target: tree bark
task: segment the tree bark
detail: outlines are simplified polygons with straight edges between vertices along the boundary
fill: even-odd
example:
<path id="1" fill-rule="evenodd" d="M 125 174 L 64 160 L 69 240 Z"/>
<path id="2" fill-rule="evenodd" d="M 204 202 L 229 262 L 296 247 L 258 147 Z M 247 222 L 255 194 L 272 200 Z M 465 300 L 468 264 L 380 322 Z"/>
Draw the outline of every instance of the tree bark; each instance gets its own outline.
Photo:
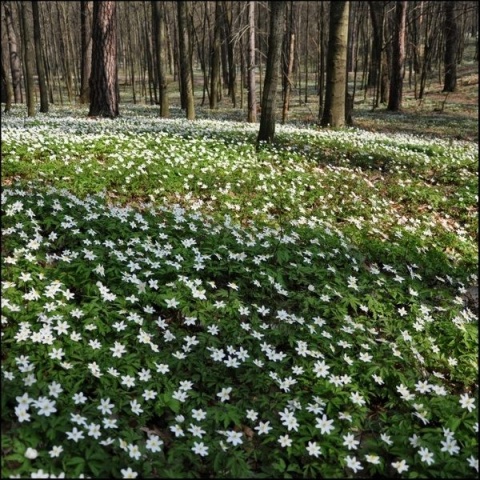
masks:
<path id="1" fill-rule="evenodd" d="M 42 37 L 40 25 L 40 20 L 39 3 L 36 1 L 32 1 L 33 25 L 34 37 L 35 53 L 40 95 L 40 113 L 48 113 L 49 107 L 47 82 L 46 79 L 45 65 L 42 44 Z"/>
<path id="2" fill-rule="evenodd" d="M 457 74 L 457 53 L 458 43 L 459 43 L 457 22 L 455 16 L 456 12 L 455 5 L 455 1 L 447 1 L 443 3 L 444 11 L 445 44 L 444 65 L 445 70 L 444 75 L 444 83 L 443 92 L 453 92 L 456 90 Z"/>
<path id="3" fill-rule="evenodd" d="M 187 19 L 187 1 L 177 0 L 178 23 L 179 43 L 179 53 L 180 73 L 181 81 L 185 104 L 186 114 L 186 118 L 189 120 L 195 120 L 195 114 L 193 84 L 191 62 L 191 58 L 189 50 L 189 35 Z"/>
<path id="4" fill-rule="evenodd" d="M 115 15 L 116 9 L 116 2 L 112 0 L 94 1 L 93 8 L 92 42 L 92 68 L 89 85 L 90 85 L 90 105 L 89 116 L 98 116 L 112 118 L 119 116 L 118 97 L 117 44 L 116 21 Z"/>
<path id="5" fill-rule="evenodd" d="M 218 109 L 218 103 L 220 80 L 220 68 L 221 46 L 221 41 L 220 36 L 222 24 L 222 12 L 220 3 L 218 0 L 215 4 L 215 15 L 213 39 L 211 53 L 211 60 L 210 64 L 211 68 L 210 81 L 210 94 L 209 103 L 210 109 Z"/>
<path id="6" fill-rule="evenodd" d="M 89 82 L 91 73 L 92 61 L 92 17 L 93 1 L 81 0 L 80 5 L 81 3 L 81 79 L 79 100 L 81 104 L 85 104 L 89 102 L 90 98 L 90 91 Z"/>
<path id="7" fill-rule="evenodd" d="M 247 121 L 251 123 L 256 123 L 256 94 L 255 71 L 256 66 L 255 57 L 255 1 L 250 0 L 248 4 L 248 38 L 249 40 L 248 47 L 248 110 Z"/>
<path id="8" fill-rule="evenodd" d="M 348 35 L 349 5 L 349 1 L 336 1 L 331 3 L 330 8 L 329 29 L 329 41 L 327 57 L 327 77 L 326 82 L 325 105 L 321 122 L 321 126 L 340 127 L 345 126 L 347 67 L 347 45 Z"/>
<path id="9" fill-rule="evenodd" d="M 283 73 L 282 77 L 283 81 L 283 95 L 282 118 L 282 123 L 286 123 L 290 101 L 290 97 L 292 82 L 292 75 L 294 58 L 295 40 L 295 14 L 296 6 L 294 1 L 290 1 L 290 13 L 287 25 L 287 31 L 284 40 L 284 45 L 282 57 L 283 57 Z"/>
<path id="10" fill-rule="evenodd" d="M 286 1 L 269 1 L 271 8 L 267 61 L 261 108 L 260 128 L 257 140 L 257 146 L 261 141 L 270 143 L 274 140 L 276 109 L 277 86 L 281 60 L 282 37 L 284 30 L 284 21 L 286 6 Z"/>
<path id="11" fill-rule="evenodd" d="M 406 14 L 407 2 L 404 0 L 397 0 L 395 12 L 395 25 L 393 42 L 392 47 L 392 66 L 389 99 L 387 110 L 392 111 L 397 111 L 401 110 L 403 88 L 405 53 Z"/>
<path id="12" fill-rule="evenodd" d="M 8 40 L 10 62 L 10 66 L 12 81 L 12 86 L 14 94 L 14 103 L 22 103 L 21 73 L 22 71 L 18 50 L 17 38 L 14 29 L 11 2 L 6 1 L 1 3 L 4 7 L 5 21 Z"/>
<path id="13" fill-rule="evenodd" d="M 1 84 L 2 92 L 1 99 L 2 103 L 5 103 L 5 107 L 4 112 L 6 113 L 10 111 L 12 106 L 13 96 L 13 90 L 11 82 L 5 66 L 3 54 L 3 47 L 2 52 L 0 60 L 1 64 Z"/>
<path id="14" fill-rule="evenodd" d="M 26 100 L 27 106 L 27 115 L 31 117 L 35 116 L 35 104 L 34 73 L 33 61 L 32 42 L 32 37 L 28 12 L 27 11 L 27 2 L 20 2 L 22 27 L 22 35 L 24 55 L 25 79 Z"/>
<path id="15" fill-rule="evenodd" d="M 156 61 L 159 91 L 160 117 L 167 118 L 170 116 L 169 107 L 169 99 L 167 91 L 168 84 L 166 74 L 167 62 L 165 16 L 165 5 L 159 1 L 152 1 L 153 27 L 155 46 Z"/>

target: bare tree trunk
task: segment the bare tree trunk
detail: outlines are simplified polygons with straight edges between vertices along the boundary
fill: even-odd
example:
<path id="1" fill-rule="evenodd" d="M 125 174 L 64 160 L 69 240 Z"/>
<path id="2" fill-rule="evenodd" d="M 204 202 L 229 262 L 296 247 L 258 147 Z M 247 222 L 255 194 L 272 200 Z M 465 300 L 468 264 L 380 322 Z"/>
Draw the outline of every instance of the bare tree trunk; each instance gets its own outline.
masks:
<path id="1" fill-rule="evenodd" d="M 444 73 L 444 83 L 443 92 L 453 92 L 456 90 L 457 74 L 457 61 L 458 37 L 458 31 L 457 22 L 455 16 L 456 12 L 455 5 L 455 1 L 447 1 L 443 3 L 444 11 L 445 44 L 444 63 L 445 72 Z"/>
<path id="2" fill-rule="evenodd" d="M 155 50 L 157 62 L 157 70 L 159 89 L 160 117 L 167 118 L 170 116 L 169 109 L 169 99 L 167 91 L 168 84 L 166 74 L 167 63 L 165 15 L 165 5 L 159 1 L 152 1 L 153 23 L 153 28 L 155 43 Z"/>
<path id="3" fill-rule="evenodd" d="M 251 123 L 256 123 L 256 95 L 255 72 L 256 65 L 255 58 L 255 1 L 250 0 L 248 4 L 248 36 L 249 40 L 248 47 L 248 112 L 247 121 Z"/>
<path id="4" fill-rule="evenodd" d="M 118 74 L 116 62 L 117 58 L 117 47 L 116 20 L 115 16 L 116 8 L 116 2 L 112 0 L 104 0 L 100 1 L 95 1 L 93 6 L 92 45 L 92 68 L 90 80 L 90 105 L 89 116 L 99 116 L 111 118 L 113 119 L 119 115 L 118 99 Z"/>
<path id="5" fill-rule="evenodd" d="M 92 59 L 92 19 L 93 1 L 81 0 L 80 5 L 81 3 L 81 80 L 79 100 L 81 104 L 85 104 L 89 102 L 90 98 L 90 92 L 89 81 L 91 73 Z"/>
<path id="6" fill-rule="evenodd" d="M 210 97 L 209 101 L 210 109 L 214 109 L 218 108 L 219 85 L 220 81 L 220 67 L 221 45 L 220 36 L 222 24 L 222 20 L 221 18 L 224 13 L 222 13 L 220 2 L 218 0 L 215 4 L 215 15 L 214 30 L 211 54 L 211 65 L 210 86 Z"/>
<path id="7" fill-rule="evenodd" d="M 189 120 L 195 120 L 195 114 L 191 59 L 189 49 L 189 35 L 187 19 L 187 1 L 177 1 L 178 22 L 179 44 L 179 53 L 180 73 L 181 81 L 185 104 L 186 112 L 186 118 Z"/>
<path id="8" fill-rule="evenodd" d="M 287 31 L 284 39 L 283 58 L 283 73 L 282 78 L 283 82 L 283 95 L 282 118 L 282 123 L 286 123 L 289 108 L 292 83 L 292 79 L 291 79 L 293 67 L 295 46 L 295 16 L 296 4 L 294 1 L 290 1 L 290 11 L 289 20 L 287 24 Z"/>
<path id="9" fill-rule="evenodd" d="M 285 1 L 269 1 L 271 7 L 269 36 L 267 62 L 261 109 L 260 127 L 257 139 L 257 145 L 262 141 L 269 143 L 273 142 L 275 128 L 277 85 L 281 61 L 282 38 L 284 30 L 286 3 Z"/>
<path id="10" fill-rule="evenodd" d="M 5 107 L 4 112 L 6 113 L 10 111 L 12 106 L 13 96 L 13 90 L 11 82 L 9 76 L 5 67 L 3 51 L 3 47 L 0 60 L 1 62 L 1 80 L 2 90 L 1 101 L 5 103 Z"/>
<path id="11" fill-rule="evenodd" d="M 22 35 L 24 55 L 25 79 L 26 100 L 27 106 L 27 115 L 31 117 L 35 116 L 35 97 L 33 65 L 32 38 L 29 17 L 27 10 L 27 2 L 20 2 L 22 27 Z"/>
<path id="12" fill-rule="evenodd" d="M 322 117 L 323 113 L 324 103 L 324 95 L 325 69 L 325 58 L 327 49 L 326 44 L 326 31 L 324 17 L 325 19 L 325 6 L 323 1 L 320 2 L 319 23 L 319 29 L 320 33 L 319 40 L 320 59 L 319 66 L 319 85 L 318 89 L 319 103 L 318 120 L 320 121 Z"/>
<path id="13" fill-rule="evenodd" d="M 4 7 L 5 16 L 4 17 L 8 39 L 10 63 L 10 67 L 12 79 L 12 86 L 14 94 L 14 103 L 23 103 L 21 83 L 21 72 L 22 70 L 19 57 L 17 39 L 14 28 L 11 2 L 6 1 L 1 3 Z"/>
<path id="14" fill-rule="evenodd" d="M 336 1 L 331 3 L 329 25 L 330 29 L 327 59 L 327 78 L 326 83 L 325 106 L 321 122 L 321 126 L 340 127 L 345 126 L 346 98 L 347 62 L 347 48 L 348 34 L 349 12 L 349 1 Z"/>
<path id="15" fill-rule="evenodd" d="M 39 3 L 36 1 L 32 1 L 33 25 L 36 62 L 40 94 L 40 113 L 48 113 L 49 108 L 48 93 L 46 78 L 45 67 L 42 44 L 42 38 L 40 26 L 40 20 Z"/>
<path id="16" fill-rule="evenodd" d="M 403 88 L 405 53 L 406 14 L 407 2 L 404 0 L 397 0 L 395 14 L 395 28 L 392 49 L 392 67 L 389 100 L 387 110 L 392 111 L 399 111 L 401 108 Z"/>

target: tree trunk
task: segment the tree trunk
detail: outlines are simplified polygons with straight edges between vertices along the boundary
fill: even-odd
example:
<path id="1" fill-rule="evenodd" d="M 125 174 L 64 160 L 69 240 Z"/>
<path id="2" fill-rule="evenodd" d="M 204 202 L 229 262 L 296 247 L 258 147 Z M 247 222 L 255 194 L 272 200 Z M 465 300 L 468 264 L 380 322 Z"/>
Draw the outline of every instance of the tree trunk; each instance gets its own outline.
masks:
<path id="1" fill-rule="evenodd" d="M 14 103 L 22 103 L 23 99 L 22 97 L 21 80 L 21 71 L 22 71 L 19 57 L 17 39 L 14 28 L 13 21 L 11 2 L 7 1 L 3 2 L 5 17 L 4 15 L 8 40 L 10 62 L 10 66 L 12 81 L 12 86 L 14 94 Z"/>
<path id="2" fill-rule="evenodd" d="M 453 92 L 456 90 L 457 72 L 457 56 L 458 34 L 458 30 L 455 15 L 455 1 L 447 1 L 443 3 L 444 11 L 445 44 L 444 63 L 445 72 L 444 73 L 444 83 L 443 92 Z"/>
<path id="3" fill-rule="evenodd" d="M 211 68 L 210 83 L 210 97 L 209 101 L 210 109 L 214 109 L 218 108 L 218 101 L 220 78 L 220 67 L 221 45 L 220 35 L 221 31 L 222 19 L 221 20 L 222 15 L 221 6 L 219 0 L 215 4 L 215 15 L 214 30 L 211 54 L 211 60 L 210 64 Z"/>
<path id="4" fill-rule="evenodd" d="M 329 34 L 329 41 L 327 59 L 327 75 L 326 84 L 325 105 L 321 123 L 322 126 L 339 127 L 345 126 L 346 98 L 347 64 L 347 47 L 348 35 L 349 1 L 336 1 L 331 2 L 329 24 L 330 29 Z"/>
<path id="5" fill-rule="evenodd" d="M 27 115 L 31 117 L 35 116 L 35 99 L 34 74 L 32 44 L 32 37 L 29 18 L 27 11 L 27 2 L 20 2 L 21 11 L 22 31 L 24 56 L 25 78 L 26 101 L 27 105 Z"/>
<path id="6" fill-rule="evenodd" d="M 40 113 L 48 113 L 49 108 L 48 93 L 46 78 L 45 67 L 42 44 L 42 38 L 40 26 L 40 20 L 39 3 L 36 1 L 32 1 L 33 25 L 34 37 L 35 53 L 40 95 Z"/>
<path id="7" fill-rule="evenodd" d="M 284 30 L 286 3 L 285 1 L 270 1 L 271 10 L 270 19 L 270 26 L 268 48 L 267 61 L 261 108 L 260 128 L 257 140 L 257 144 L 262 141 L 269 143 L 273 142 L 275 128 L 277 85 L 281 61 L 282 38 Z"/>
<path id="8" fill-rule="evenodd" d="M 179 43 L 179 52 L 180 74 L 186 112 L 186 118 L 189 120 L 195 120 L 195 114 L 193 84 L 191 65 L 191 58 L 189 50 L 189 35 L 187 19 L 187 1 L 177 0 L 178 23 Z"/>
<path id="9" fill-rule="evenodd" d="M 248 112 L 247 121 L 251 123 L 256 123 L 256 94 L 255 71 L 256 67 L 255 56 L 255 1 L 251 0 L 248 3 L 248 37 L 249 41 L 248 46 Z"/>
<path id="10" fill-rule="evenodd" d="M 282 118 L 282 123 L 286 123 L 289 108 L 292 79 L 291 80 L 294 59 L 295 39 L 295 15 L 296 5 L 294 1 L 290 1 L 290 11 L 289 20 L 287 24 L 287 31 L 284 40 L 284 46 L 282 54 L 283 62 L 282 60 L 283 73 L 282 78 L 283 82 L 283 95 Z"/>
<path id="11" fill-rule="evenodd" d="M 93 1 L 81 0 L 80 5 L 81 3 L 81 80 L 79 100 L 81 104 L 85 104 L 89 102 L 90 98 L 90 92 L 89 81 L 91 73 L 92 61 L 92 17 Z"/>
<path id="12" fill-rule="evenodd" d="M 169 107 L 169 99 L 167 90 L 168 84 L 166 74 L 167 63 L 165 15 L 165 5 L 159 1 L 152 1 L 153 27 L 155 46 L 156 61 L 159 91 L 160 117 L 167 118 L 170 116 Z"/>
<path id="13" fill-rule="evenodd" d="M 387 110 L 392 111 L 399 111 L 401 108 L 403 88 L 405 53 L 406 14 L 407 2 L 404 0 L 397 0 L 395 12 L 395 25 L 393 42 L 392 47 L 392 65 L 389 100 Z"/>
<path id="14" fill-rule="evenodd" d="M 119 116 L 118 95 L 117 48 L 117 40 L 115 15 L 116 9 L 116 2 L 112 0 L 94 1 L 93 8 L 92 42 L 92 68 L 89 85 L 90 85 L 90 105 L 89 116 L 98 116 L 112 118 Z"/>
<path id="15" fill-rule="evenodd" d="M 12 106 L 13 96 L 13 90 L 12 85 L 5 66 L 3 55 L 3 47 L 2 52 L 0 60 L 1 62 L 1 82 L 2 92 L 1 99 L 2 103 L 5 103 L 5 107 L 4 112 L 6 113 L 10 111 Z"/>

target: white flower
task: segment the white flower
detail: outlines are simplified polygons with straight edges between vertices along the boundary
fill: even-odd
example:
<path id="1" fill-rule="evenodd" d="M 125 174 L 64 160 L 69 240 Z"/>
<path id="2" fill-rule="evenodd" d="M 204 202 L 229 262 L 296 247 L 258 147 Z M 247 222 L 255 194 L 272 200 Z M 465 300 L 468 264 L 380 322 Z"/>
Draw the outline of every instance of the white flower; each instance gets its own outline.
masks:
<path id="1" fill-rule="evenodd" d="M 460 404 L 462 408 L 466 408 L 469 412 L 471 412 L 476 408 L 475 405 L 475 399 L 471 397 L 469 397 L 466 393 L 461 395 L 460 400 Z"/>
<path id="2" fill-rule="evenodd" d="M 351 433 L 346 434 L 348 435 L 343 435 L 343 438 L 344 440 L 343 444 L 345 447 L 346 445 L 349 450 L 353 449 L 356 450 L 360 442 L 354 439 L 354 435 Z"/>
<path id="3" fill-rule="evenodd" d="M 363 397 L 359 392 L 352 392 L 350 396 L 352 403 L 357 404 L 361 406 L 365 404 L 366 402 Z"/>
<path id="4" fill-rule="evenodd" d="M 457 444 L 457 441 L 451 437 L 447 437 L 445 441 L 441 441 L 442 446 L 441 450 L 442 452 L 446 451 L 447 452 L 451 455 L 458 454 L 459 450 L 460 452 L 460 448 Z"/>
<path id="5" fill-rule="evenodd" d="M 364 468 L 363 467 L 359 461 L 354 457 L 346 456 L 345 459 L 347 463 L 347 467 L 353 470 L 355 474 L 358 470 L 362 470 Z"/>
<path id="6" fill-rule="evenodd" d="M 206 412 L 200 409 L 199 410 L 193 409 L 192 409 L 192 416 L 195 420 L 200 421 L 206 418 L 207 415 Z"/>
<path id="7" fill-rule="evenodd" d="M 24 456 L 28 459 L 34 460 L 33 459 L 37 458 L 38 454 L 38 452 L 36 449 L 29 447 L 28 447 L 25 452 Z"/>
<path id="8" fill-rule="evenodd" d="M 243 433 L 241 432 L 231 431 L 227 431 L 226 433 L 227 437 L 226 441 L 234 446 L 241 444 L 243 443 L 242 439 Z"/>
<path id="9" fill-rule="evenodd" d="M 421 461 L 426 463 L 430 466 L 431 464 L 435 463 L 433 459 L 433 453 L 428 450 L 428 448 L 422 447 L 421 447 L 418 452 L 421 457 Z"/>
<path id="10" fill-rule="evenodd" d="M 51 450 L 48 452 L 51 458 L 59 457 L 59 456 L 63 451 L 63 447 L 61 446 L 53 446 Z"/>
<path id="11" fill-rule="evenodd" d="M 147 440 L 146 444 L 146 448 L 152 452 L 156 452 L 161 451 L 161 446 L 163 445 L 163 441 L 157 436 L 153 435 Z"/>
<path id="12" fill-rule="evenodd" d="M 377 455 L 371 455 L 367 454 L 366 456 L 365 454 L 365 458 L 367 462 L 377 465 L 380 464 L 380 457 Z"/>
<path id="13" fill-rule="evenodd" d="M 194 453 L 199 455 L 203 457 L 204 456 L 208 455 L 208 446 L 207 446 L 202 442 L 194 442 L 194 446 L 191 449 Z"/>
<path id="14" fill-rule="evenodd" d="M 405 471 L 408 471 L 409 467 L 406 463 L 405 460 L 400 460 L 402 461 L 392 462 L 391 466 L 392 465 L 398 472 L 399 473 L 401 473 Z"/>
<path id="15" fill-rule="evenodd" d="M 268 434 L 269 431 L 273 429 L 272 428 L 269 421 L 265 422 L 260 422 L 259 425 L 254 428 L 254 430 L 257 430 L 259 435 L 264 434 Z"/>
<path id="16" fill-rule="evenodd" d="M 126 469 L 121 469 L 121 474 L 124 476 L 121 478 L 136 478 L 138 474 L 138 473 L 133 471 L 130 466 Z"/>
<path id="17" fill-rule="evenodd" d="M 217 393 L 217 395 L 220 399 L 223 403 L 224 402 L 230 399 L 230 394 L 232 390 L 232 387 L 222 388 L 221 392 Z"/>
<path id="18" fill-rule="evenodd" d="M 326 415 L 324 413 L 321 419 L 317 417 L 316 420 L 317 421 L 316 428 L 320 428 L 321 434 L 330 434 L 331 431 L 335 428 L 333 425 L 333 420 L 328 420 Z"/>
<path id="19" fill-rule="evenodd" d="M 479 462 L 477 458 L 473 457 L 473 455 L 471 455 L 467 460 L 470 467 L 475 469 L 478 473 L 479 469 Z"/>
<path id="20" fill-rule="evenodd" d="M 281 436 L 278 439 L 278 441 L 282 447 L 290 447 L 292 444 L 292 440 L 290 439 L 288 434 Z"/>
<path id="21" fill-rule="evenodd" d="M 321 449 L 317 444 L 316 442 L 310 441 L 309 440 L 308 445 L 306 448 L 310 456 L 311 455 L 317 457 L 320 455 L 321 455 Z"/>

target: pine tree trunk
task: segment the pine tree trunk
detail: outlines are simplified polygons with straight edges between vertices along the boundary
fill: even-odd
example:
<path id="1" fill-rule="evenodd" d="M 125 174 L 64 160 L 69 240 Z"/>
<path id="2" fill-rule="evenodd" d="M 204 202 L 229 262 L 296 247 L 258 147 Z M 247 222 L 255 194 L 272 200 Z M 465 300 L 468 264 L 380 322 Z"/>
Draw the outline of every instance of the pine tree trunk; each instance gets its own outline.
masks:
<path id="1" fill-rule="evenodd" d="M 169 99 L 167 91 L 168 84 L 166 74 L 167 64 L 165 14 L 165 6 L 163 2 L 157 1 L 152 1 L 152 7 L 154 27 L 155 50 L 157 61 L 157 70 L 159 90 L 160 117 L 167 118 L 170 116 L 169 107 Z"/>
<path id="2" fill-rule="evenodd" d="M 21 73 L 22 71 L 18 51 L 17 37 L 16 36 L 13 23 L 12 9 L 11 2 L 7 1 L 3 2 L 5 17 L 4 15 L 8 40 L 10 62 L 10 66 L 12 81 L 12 86 L 14 94 L 14 103 L 22 103 L 23 99 L 21 85 Z"/>
<path id="3" fill-rule="evenodd" d="M 247 121 L 251 123 L 256 123 L 256 94 L 255 71 L 256 66 L 255 57 L 255 2 L 251 0 L 248 3 L 248 38 L 249 40 L 248 47 L 248 110 Z"/>
<path id="4" fill-rule="evenodd" d="M 283 95 L 282 118 L 282 123 L 286 123 L 289 107 L 292 82 L 291 76 L 292 76 L 294 58 L 295 40 L 295 2 L 290 0 L 290 11 L 289 20 L 287 24 L 287 31 L 285 37 L 283 52 L 283 73 L 282 77 L 283 81 Z"/>
<path id="5" fill-rule="evenodd" d="M 92 17 L 93 1 L 81 0 L 81 78 L 80 93 L 79 100 L 81 104 L 85 104 L 89 102 L 90 96 L 90 92 L 89 81 L 91 73 L 92 59 Z"/>
<path id="6" fill-rule="evenodd" d="M 23 35 L 22 35 L 24 55 L 25 79 L 26 100 L 27 106 L 27 115 L 31 117 L 35 116 L 35 97 L 34 78 L 33 55 L 32 49 L 33 45 L 29 17 L 27 10 L 27 2 L 20 2 L 21 13 L 22 31 Z"/>
<path id="7" fill-rule="evenodd" d="M 267 62 L 263 92 L 261 107 L 260 127 L 257 139 L 257 146 L 261 141 L 270 143 L 274 140 L 275 126 L 276 108 L 277 86 L 281 63 L 281 57 L 282 39 L 284 31 L 286 5 L 286 1 L 269 1 L 271 7 Z"/>
<path id="8" fill-rule="evenodd" d="M 40 20 L 39 3 L 36 1 L 32 1 L 33 24 L 34 38 L 35 52 L 40 95 L 40 113 L 48 113 L 49 107 L 48 94 L 45 67 L 42 44 L 42 38 L 40 26 Z"/>
<path id="9" fill-rule="evenodd" d="M 443 92 L 453 92 L 456 90 L 457 74 L 457 57 L 458 35 L 458 29 L 455 17 L 455 1 L 447 1 L 443 3 L 444 11 L 445 44 L 444 65 L 445 70 L 444 75 L 444 83 Z"/>
<path id="10" fill-rule="evenodd" d="M 342 127 L 347 123 L 345 117 L 346 107 L 347 58 L 348 25 L 349 21 L 349 1 L 336 1 L 331 3 L 330 10 L 329 28 L 330 26 L 327 60 L 327 77 L 326 82 L 325 105 L 321 122 L 321 126 Z"/>
<path id="11" fill-rule="evenodd" d="M 189 50 L 189 35 L 187 19 L 187 1 L 177 0 L 178 23 L 179 43 L 179 52 L 180 74 L 186 112 L 186 118 L 189 120 L 195 120 L 195 115 L 193 84 L 191 62 L 191 58 Z"/>
<path id="12" fill-rule="evenodd" d="M 4 112 L 6 113 L 10 111 L 12 106 L 13 96 L 13 90 L 11 82 L 5 67 L 3 55 L 3 48 L 2 53 L 0 61 L 1 63 L 1 78 L 2 92 L 1 99 L 2 103 L 5 103 L 5 107 Z"/>
<path id="13" fill-rule="evenodd" d="M 407 4 L 405 0 L 397 0 L 395 12 L 395 27 L 392 48 L 392 67 L 389 100 L 387 110 L 392 111 L 399 111 L 401 108 L 403 88 L 405 53 L 406 12 Z"/>
<path id="14" fill-rule="evenodd" d="M 211 65 L 210 82 L 210 94 L 209 103 L 210 109 L 214 109 L 218 108 L 218 91 L 220 83 L 220 67 L 221 45 L 220 38 L 222 10 L 221 9 L 220 2 L 215 2 L 215 16 L 213 40 L 212 45 L 210 67 Z"/>
<path id="15" fill-rule="evenodd" d="M 95 1 L 93 5 L 92 46 L 92 69 L 90 79 L 90 105 L 89 116 L 98 116 L 112 118 L 119 116 L 118 97 L 118 81 L 117 62 L 116 21 L 115 17 L 116 7 L 116 2 L 112 0 L 106 0 L 102 1 Z"/>

